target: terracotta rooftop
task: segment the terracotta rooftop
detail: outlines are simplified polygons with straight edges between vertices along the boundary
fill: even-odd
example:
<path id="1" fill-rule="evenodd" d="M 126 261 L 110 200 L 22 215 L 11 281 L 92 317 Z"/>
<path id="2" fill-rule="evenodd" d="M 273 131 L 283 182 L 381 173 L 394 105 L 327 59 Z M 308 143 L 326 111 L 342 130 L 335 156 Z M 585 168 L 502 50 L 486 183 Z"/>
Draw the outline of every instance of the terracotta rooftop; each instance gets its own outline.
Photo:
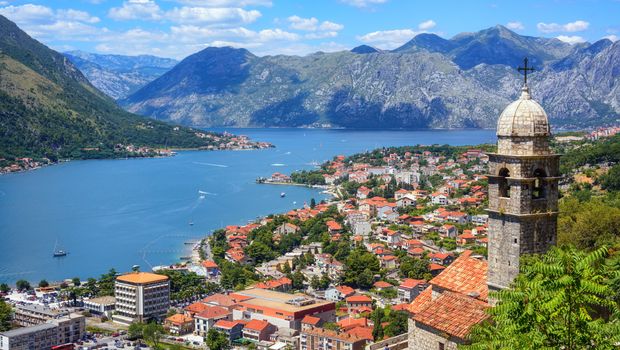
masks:
<path id="1" fill-rule="evenodd" d="M 183 314 L 176 314 L 166 318 L 166 322 L 167 321 L 174 324 L 181 324 L 186 323 L 193 322 L 193 318 L 185 315 Z"/>
<path id="2" fill-rule="evenodd" d="M 319 324 L 321 320 L 320 318 L 308 315 L 304 316 L 304 317 L 301 322 L 305 324 L 309 324 L 315 326 Z"/>
<path id="3" fill-rule="evenodd" d="M 489 317 L 485 310 L 490 306 L 487 303 L 462 294 L 445 291 L 435 300 L 425 305 L 414 317 L 415 321 L 462 339 L 468 335 L 472 327 Z"/>
<path id="4" fill-rule="evenodd" d="M 465 251 L 450 265 L 438 275 L 430 281 L 431 285 L 439 287 L 443 289 L 463 294 L 476 293 L 478 294 L 477 298 L 486 301 L 488 297 L 487 276 L 488 265 L 487 261 L 471 257 L 471 251 Z"/>
<path id="5" fill-rule="evenodd" d="M 145 272 L 132 272 L 124 275 L 119 276 L 115 279 L 118 281 L 131 283 L 136 284 L 145 284 L 168 281 L 168 277 L 164 275 L 157 274 Z"/>
<path id="6" fill-rule="evenodd" d="M 374 336 L 373 338 L 372 331 L 373 329 L 369 327 L 358 327 L 360 326 L 353 328 L 346 331 L 344 331 L 348 334 L 361 338 L 370 342 L 374 342 Z"/>
<path id="7" fill-rule="evenodd" d="M 230 321 L 222 319 L 223 320 L 219 320 L 213 325 L 219 328 L 228 329 L 230 329 L 237 325 L 241 323 L 240 321 Z"/>
<path id="8" fill-rule="evenodd" d="M 368 302 L 368 303 L 372 302 L 372 299 L 370 297 L 363 295 L 355 295 L 353 296 L 347 297 L 346 300 L 347 303 L 352 302 Z"/>
<path id="9" fill-rule="evenodd" d="M 388 288 L 393 287 L 393 285 L 387 282 L 383 281 L 376 281 L 373 286 L 376 288 Z"/>
<path id="10" fill-rule="evenodd" d="M 191 313 L 196 314 L 201 312 L 211 307 L 202 302 L 195 302 L 185 307 L 184 310 Z"/>
<path id="11" fill-rule="evenodd" d="M 336 339 L 348 343 L 354 343 L 359 341 L 363 341 L 364 339 L 355 334 L 341 333 L 335 331 L 319 328 L 313 327 L 302 332 L 307 334 L 316 335 L 327 338 Z"/>
<path id="12" fill-rule="evenodd" d="M 201 312 L 196 315 L 197 318 L 210 319 L 224 316 L 231 313 L 229 310 L 218 306 L 213 306 Z"/>
<path id="13" fill-rule="evenodd" d="M 426 305 L 432 301 L 432 286 L 428 286 L 425 290 L 420 293 L 409 305 L 407 309 L 411 314 L 417 314 L 420 310 L 424 309 Z"/>
<path id="14" fill-rule="evenodd" d="M 420 279 L 415 279 L 407 278 L 403 280 L 400 285 L 401 288 L 412 289 L 416 287 L 421 284 L 423 284 L 427 281 Z"/>
<path id="15" fill-rule="evenodd" d="M 365 326 L 364 327 L 368 325 L 368 319 L 364 317 L 360 318 L 354 318 L 348 317 L 348 318 L 341 320 L 337 322 L 338 326 L 344 330 L 356 327 L 363 326 Z"/>
<path id="16" fill-rule="evenodd" d="M 252 320 L 246 324 L 244 328 L 250 330 L 259 331 L 259 332 L 263 330 L 270 325 L 269 322 L 262 320 L 258 320 L 254 319 Z"/>

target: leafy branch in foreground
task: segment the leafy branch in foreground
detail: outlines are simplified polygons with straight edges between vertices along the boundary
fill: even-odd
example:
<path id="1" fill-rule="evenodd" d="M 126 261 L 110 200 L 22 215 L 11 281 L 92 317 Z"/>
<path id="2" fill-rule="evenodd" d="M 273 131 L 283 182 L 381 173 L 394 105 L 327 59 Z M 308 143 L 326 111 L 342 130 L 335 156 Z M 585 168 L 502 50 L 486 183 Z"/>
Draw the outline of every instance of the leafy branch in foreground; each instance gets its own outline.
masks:
<path id="1" fill-rule="evenodd" d="M 522 272 L 515 281 L 512 288 L 494 294 L 498 304 L 489 310 L 492 316 L 492 320 L 473 329 L 471 336 L 472 344 L 461 347 L 470 350 L 489 349 L 616 349 L 620 339 L 620 324 L 618 320 L 618 303 L 613 299 L 614 291 L 608 282 L 609 267 L 604 263 L 609 251 L 605 246 L 588 253 L 579 251 L 572 247 L 553 248 L 544 256 L 525 259 Z"/>

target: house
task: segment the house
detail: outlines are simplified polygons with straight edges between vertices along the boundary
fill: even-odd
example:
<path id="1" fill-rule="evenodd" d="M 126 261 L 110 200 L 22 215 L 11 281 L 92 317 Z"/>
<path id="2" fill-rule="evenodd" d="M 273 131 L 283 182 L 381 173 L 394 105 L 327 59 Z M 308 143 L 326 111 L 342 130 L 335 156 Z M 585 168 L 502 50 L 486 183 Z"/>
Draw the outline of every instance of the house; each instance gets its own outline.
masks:
<path id="1" fill-rule="evenodd" d="M 201 266 L 205 269 L 207 278 L 212 278 L 217 276 L 221 273 L 219 267 L 214 261 L 210 260 L 206 260 L 201 263 Z"/>
<path id="2" fill-rule="evenodd" d="M 253 286 L 257 288 L 272 290 L 283 292 L 287 292 L 292 290 L 292 282 L 289 278 L 285 277 L 281 277 L 281 278 L 258 283 Z"/>
<path id="3" fill-rule="evenodd" d="M 302 319 L 301 324 L 301 328 L 302 330 L 313 327 L 318 327 L 323 323 L 321 319 L 321 318 L 308 315 Z"/>
<path id="4" fill-rule="evenodd" d="M 445 266 L 434 263 L 430 263 L 429 266 L 429 270 L 432 276 L 436 276 L 440 274 L 445 268 Z"/>
<path id="5" fill-rule="evenodd" d="M 437 252 L 429 255 L 429 258 L 430 262 L 444 266 L 446 266 L 450 264 L 454 261 L 454 255 L 451 253 Z"/>
<path id="6" fill-rule="evenodd" d="M 276 327 L 268 322 L 263 320 L 253 319 L 247 323 L 244 327 L 242 333 L 244 338 L 256 342 L 269 340 L 271 334 L 275 332 Z"/>
<path id="7" fill-rule="evenodd" d="M 242 337 L 242 333 L 245 323 L 246 322 L 241 321 L 237 321 L 219 320 L 213 325 L 213 329 L 214 329 L 226 335 L 229 341 L 233 341 Z"/>
<path id="8" fill-rule="evenodd" d="M 397 260 L 396 256 L 392 255 L 385 255 L 380 257 L 380 264 L 382 268 L 389 269 L 393 269 L 397 268 Z"/>
<path id="9" fill-rule="evenodd" d="M 397 201 L 402 198 L 408 194 L 410 194 L 410 191 L 404 189 L 400 189 L 396 191 L 395 191 L 394 195 L 394 199 Z"/>
<path id="10" fill-rule="evenodd" d="M 356 197 L 359 199 L 367 199 L 370 194 L 371 190 L 365 186 L 360 186 L 362 187 L 359 187 L 356 193 Z"/>
<path id="11" fill-rule="evenodd" d="M 417 279 L 405 278 L 401 283 L 398 288 L 398 297 L 401 302 L 405 303 L 409 303 L 415 299 L 427 286 L 426 281 Z"/>
<path id="12" fill-rule="evenodd" d="M 457 244 L 461 246 L 475 243 L 477 238 L 475 235 L 473 235 L 471 230 L 464 230 L 463 234 L 457 236 Z"/>
<path id="13" fill-rule="evenodd" d="M 355 295 L 345 298 L 348 311 L 348 312 L 352 312 L 354 309 L 358 309 L 364 307 L 372 308 L 372 300 L 370 297 L 363 295 Z"/>
<path id="14" fill-rule="evenodd" d="M 194 319 L 186 314 L 177 314 L 167 317 L 164 321 L 164 327 L 170 334 L 177 335 L 184 335 L 192 332 L 194 328 Z"/>
<path id="15" fill-rule="evenodd" d="M 352 288 L 348 286 L 344 285 L 339 285 L 341 286 L 332 287 L 325 291 L 325 298 L 328 300 L 336 302 L 344 299 L 355 294 L 355 290 Z"/>
<path id="16" fill-rule="evenodd" d="M 441 193 L 434 193 L 430 195 L 431 199 L 431 203 L 435 205 L 447 205 L 448 203 L 448 198 L 445 194 Z"/>
<path id="17" fill-rule="evenodd" d="M 228 250 L 227 250 L 225 254 L 225 258 L 229 261 L 234 263 L 243 264 L 249 263 L 251 259 L 245 255 L 245 254 L 242 248 L 232 248 Z"/>
<path id="18" fill-rule="evenodd" d="M 329 349 L 340 350 L 363 350 L 366 344 L 367 340 L 355 334 L 349 334 L 345 332 L 340 332 L 319 328 L 310 328 L 301 332 L 299 350 L 325 350 Z"/>
<path id="19" fill-rule="evenodd" d="M 227 309 L 217 306 L 213 306 L 199 313 L 194 316 L 195 326 L 194 334 L 202 336 L 206 336 L 209 330 L 217 321 L 221 320 L 225 320 L 232 321 L 232 313 Z"/>
<path id="20" fill-rule="evenodd" d="M 370 222 L 366 220 L 362 221 L 354 221 L 351 226 L 353 234 L 361 236 L 366 237 L 370 234 L 372 230 Z"/>
<path id="21" fill-rule="evenodd" d="M 444 236 L 442 237 L 454 238 L 457 236 L 458 232 L 457 228 L 453 225 L 449 224 L 444 224 L 446 225 L 441 226 L 439 230 L 440 235 Z"/>
<path id="22" fill-rule="evenodd" d="M 412 195 L 408 194 L 396 200 L 397 207 L 401 208 L 409 206 L 415 206 L 417 203 L 416 198 Z"/>
<path id="23" fill-rule="evenodd" d="M 373 286 L 374 288 L 379 291 L 393 288 L 394 286 L 391 284 L 387 282 L 383 281 L 378 281 L 373 284 Z"/>
<path id="24" fill-rule="evenodd" d="M 287 349 L 299 349 L 299 331 L 294 329 L 286 328 L 280 328 L 270 335 L 269 342 L 275 342 L 279 343 L 278 345 L 274 344 L 274 346 L 270 347 L 270 350 Z M 274 348 L 276 346 L 283 346 L 283 347 Z"/>
<path id="25" fill-rule="evenodd" d="M 341 330 L 345 331 L 358 327 L 367 327 L 368 325 L 368 318 L 364 317 L 356 318 L 351 317 L 347 317 L 347 318 L 341 320 L 337 322 L 337 324 L 340 328 Z"/>
<path id="26" fill-rule="evenodd" d="M 330 234 L 340 233 L 342 230 L 342 225 L 339 223 L 333 220 L 330 220 L 326 222 L 327 227 Z"/>
<path id="27" fill-rule="evenodd" d="M 279 226 L 278 226 L 274 232 L 283 235 L 295 233 L 299 231 L 300 229 L 298 226 L 291 223 L 285 223 Z"/>

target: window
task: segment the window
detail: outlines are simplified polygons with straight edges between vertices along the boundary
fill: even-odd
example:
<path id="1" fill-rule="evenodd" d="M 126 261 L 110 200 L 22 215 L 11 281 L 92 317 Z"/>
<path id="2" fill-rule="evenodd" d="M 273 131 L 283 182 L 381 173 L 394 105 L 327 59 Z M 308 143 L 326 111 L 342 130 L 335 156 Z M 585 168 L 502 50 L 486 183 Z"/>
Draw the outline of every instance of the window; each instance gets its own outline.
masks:
<path id="1" fill-rule="evenodd" d="M 533 174 L 534 178 L 535 176 L 534 185 L 532 191 L 532 197 L 533 199 L 537 199 L 544 198 L 545 196 L 545 190 L 544 179 L 546 176 L 544 170 L 540 169 L 536 169 Z"/>
<path id="2" fill-rule="evenodd" d="M 510 173 L 508 169 L 504 168 L 502 168 L 499 172 L 499 174 L 498 174 L 500 178 L 498 184 L 499 192 L 499 196 L 509 198 L 510 196 L 510 186 L 509 186 L 507 178 L 510 177 Z"/>
<path id="3" fill-rule="evenodd" d="M 438 349 L 440 350 L 444 350 L 445 348 L 445 347 L 444 343 L 439 342 L 438 345 Z"/>

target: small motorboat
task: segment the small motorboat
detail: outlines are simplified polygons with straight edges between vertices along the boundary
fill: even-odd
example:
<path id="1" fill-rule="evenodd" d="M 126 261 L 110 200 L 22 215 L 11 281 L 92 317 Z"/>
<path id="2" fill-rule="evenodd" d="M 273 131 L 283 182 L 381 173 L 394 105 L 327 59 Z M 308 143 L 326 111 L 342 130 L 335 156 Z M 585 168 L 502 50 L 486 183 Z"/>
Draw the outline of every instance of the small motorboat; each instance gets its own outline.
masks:
<path id="1" fill-rule="evenodd" d="M 286 196 L 285 192 L 282 192 L 280 195 L 281 198 L 284 198 Z"/>

